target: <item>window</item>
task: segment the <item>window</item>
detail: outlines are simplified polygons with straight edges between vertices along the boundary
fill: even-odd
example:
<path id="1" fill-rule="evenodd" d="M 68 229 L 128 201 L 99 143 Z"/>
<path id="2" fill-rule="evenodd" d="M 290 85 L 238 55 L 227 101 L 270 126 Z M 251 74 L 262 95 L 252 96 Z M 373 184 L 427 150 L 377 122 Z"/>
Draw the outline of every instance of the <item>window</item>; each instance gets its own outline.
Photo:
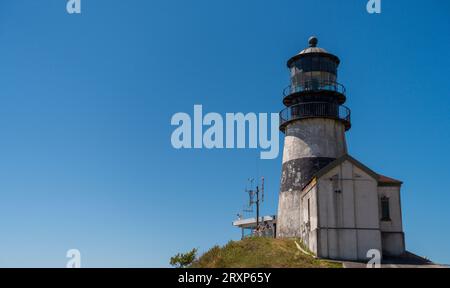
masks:
<path id="1" fill-rule="evenodd" d="M 294 66 L 297 70 L 299 73 L 304 72 L 304 69 L 302 59 L 299 60 L 298 59 L 295 63 L 294 61 Z"/>
<path id="2" fill-rule="evenodd" d="M 334 62 L 330 62 L 329 69 L 329 71 L 327 71 L 333 74 L 337 75 L 337 64 Z"/>
<path id="3" fill-rule="evenodd" d="M 389 198 L 385 197 L 384 196 L 381 200 L 381 208 L 382 216 L 381 221 L 391 221 L 390 214 L 390 207 Z"/>
<path id="4" fill-rule="evenodd" d="M 312 68 L 311 66 L 312 71 L 320 71 L 320 58 L 318 57 L 313 57 L 312 60 Z"/>
<path id="5" fill-rule="evenodd" d="M 302 66 L 303 72 L 311 72 L 312 70 L 312 59 L 309 57 L 304 57 L 306 58 L 302 59 Z"/>
<path id="6" fill-rule="evenodd" d="M 327 58 L 322 58 L 321 61 L 321 71 L 328 72 L 328 73 L 332 73 L 333 71 L 333 63 Z"/>

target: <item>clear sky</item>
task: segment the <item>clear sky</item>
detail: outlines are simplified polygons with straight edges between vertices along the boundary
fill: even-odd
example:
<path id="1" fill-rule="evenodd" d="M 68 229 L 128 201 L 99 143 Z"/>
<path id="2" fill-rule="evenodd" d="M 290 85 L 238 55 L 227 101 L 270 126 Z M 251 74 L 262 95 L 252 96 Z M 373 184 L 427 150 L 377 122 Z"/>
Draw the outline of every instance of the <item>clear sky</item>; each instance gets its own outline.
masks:
<path id="1" fill-rule="evenodd" d="M 170 143 L 172 114 L 179 112 L 192 113 L 194 104 L 202 104 L 205 112 L 277 112 L 282 109 L 282 91 L 289 82 L 286 60 L 304 48 L 310 35 L 318 35 L 321 46 L 338 55 L 342 61 L 338 77 L 348 90 L 348 105 L 353 111 L 353 129 L 347 134 L 350 153 L 375 171 L 405 181 L 402 196 L 407 249 L 442 263 L 450 263 L 450 188 L 445 181 L 450 179 L 450 84 L 450 4 L 448 0 L 396 1 L 382 0 L 382 15 L 370 15 L 365 11 L 366 0 L 295 0 L 289 1 L 187 0 L 82 0 L 82 15 L 67 15 L 64 0 L 2 0 L 0 4 L 0 267 L 64 267 L 66 250 L 73 248 L 81 250 L 83 267 L 165 267 L 173 254 L 196 247 L 201 251 L 241 236 L 230 224 L 244 204 L 244 189 L 248 177 L 265 176 L 267 196 L 263 214 L 276 214 L 282 159 L 260 161 L 258 150 L 174 150 Z"/>

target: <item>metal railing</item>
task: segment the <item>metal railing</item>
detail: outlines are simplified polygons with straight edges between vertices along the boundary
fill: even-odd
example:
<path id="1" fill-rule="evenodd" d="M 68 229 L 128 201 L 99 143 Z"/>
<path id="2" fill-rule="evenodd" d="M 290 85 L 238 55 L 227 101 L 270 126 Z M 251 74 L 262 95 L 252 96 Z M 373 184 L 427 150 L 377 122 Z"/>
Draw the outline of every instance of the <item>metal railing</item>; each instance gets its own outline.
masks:
<path id="1" fill-rule="evenodd" d="M 348 107 L 334 103 L 320 102 L 308 102 L 306 103 L 302 103 L 291 106 L 285 109 L 280 112 L 280 129 L 283 130 L 289 122 L 296 120 L 310 118 L 327 118 L 334 119 L 342 121 L 345 125 L 346 129 L 349 130 L 351 126 L 351 111 Z"/>
<path id="2" fill-rule="evenodd" d="M 285 88 L 283 92 L 283 96 L 288 96 L 295 93 L 307 92 L 322 91 L 331 91 L 346 95 L 346 87 L 341 84 L 337 82 L 331 81 L 312 80 L 308 81 L 294 85 L 291 85 Z"/>

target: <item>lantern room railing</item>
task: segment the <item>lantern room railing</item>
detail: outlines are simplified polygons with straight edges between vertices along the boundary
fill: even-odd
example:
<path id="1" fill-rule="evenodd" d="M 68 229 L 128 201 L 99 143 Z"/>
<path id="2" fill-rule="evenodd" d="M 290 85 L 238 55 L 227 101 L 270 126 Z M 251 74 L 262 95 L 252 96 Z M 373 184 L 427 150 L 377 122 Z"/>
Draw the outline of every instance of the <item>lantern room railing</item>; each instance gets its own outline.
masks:
<path id="1" fill-rule="evenodd" d="M 337 82 L 331 81 L 312 80 L 308 81 L 286 87 L 283 93 L 285 97 L 295 93 L 307 92 L 311 92 L 330 91 L 339 93 L 346 96 L 346 87 L 341 84 Z"/>
<path id="2" fill-rule="evenodd" d="M 280 130 L 284 132 L 287 125 L 291 122 L 297 120 L 311 118 L 326 118 L 338 120 L 344 123 L 346 130 L 349 130 L 351 127 L 351 111 L 348 107 L 334 103 L 320 102 L 308 102 L 306 103 L 296 104 L 285 109 L 280 112 Z"/>

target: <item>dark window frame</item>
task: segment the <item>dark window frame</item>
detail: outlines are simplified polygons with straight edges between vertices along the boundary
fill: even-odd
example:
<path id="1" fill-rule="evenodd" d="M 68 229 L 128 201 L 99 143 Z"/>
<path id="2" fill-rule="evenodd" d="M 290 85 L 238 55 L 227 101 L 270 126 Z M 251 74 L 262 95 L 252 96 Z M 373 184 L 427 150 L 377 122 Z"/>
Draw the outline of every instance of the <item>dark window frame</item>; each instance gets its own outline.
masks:
<path id="1" fill-rule="evenodd" d="M 390 199 L 387 197 L 385 196 L 381 198 L 381 221 L 385 222 L 389 222 L 393 220 L 391 220 L 390 205 Z"/>

